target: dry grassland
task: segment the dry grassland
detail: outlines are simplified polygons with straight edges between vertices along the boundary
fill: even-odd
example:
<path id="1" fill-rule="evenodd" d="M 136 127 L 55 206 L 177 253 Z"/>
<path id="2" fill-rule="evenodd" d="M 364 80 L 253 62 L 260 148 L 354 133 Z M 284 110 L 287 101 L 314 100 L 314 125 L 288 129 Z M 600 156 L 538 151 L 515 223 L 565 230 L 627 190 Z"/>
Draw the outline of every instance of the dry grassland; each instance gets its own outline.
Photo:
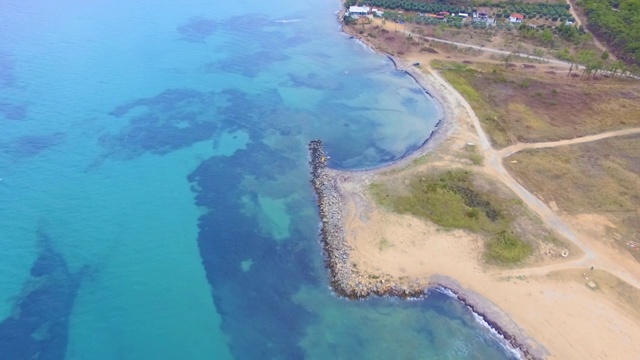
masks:
<path id="1" fill-rule="evenodd" d="M 546 149 L 529 150 L 514 154 L 504 163 L 508 169 L 521 183 L 547 202 L 555 201 L 560 211 L 570 214 L 596 213 L 605 215 L 616 227 L 610 229 L 610 235 L 620 247 L 626 249 L 640 262 L 640 251 L 629 246 L 628 241 L 640 242 L 640 135 L 625 137 L 605 139 L 585 144 Z"/>
<path id="2" fill-rule="evenodd" d="M 594 289 L 595 295 L 610 299 L 616 303 L 627 314 L 639 321 L 640 321 L 640 290 L 634 287 L 605 271 L 597 270 L 590 271 L 577 269 L 569 269 L 550 273 L 549 278 L 553 280 L 563 281 L 570 281 L 585 285 L 585 281 L 591 281 L 596 284 L 596 288 Z"/>
<path id="3" fill-rule="evenodd" d="M 608 131 L 640 126 L 640 86 L 637 82 L 602 78 L 598 80 L 583 80 L 561 73 L 509 68 L 497 65 L 466 65 L 451 63 L 433 64 L 439 68 L 450 83 L 470 102 L 491 138 L 494 145 L 499 148 L 518 142 L 536 142 L 568 139 Z"/>

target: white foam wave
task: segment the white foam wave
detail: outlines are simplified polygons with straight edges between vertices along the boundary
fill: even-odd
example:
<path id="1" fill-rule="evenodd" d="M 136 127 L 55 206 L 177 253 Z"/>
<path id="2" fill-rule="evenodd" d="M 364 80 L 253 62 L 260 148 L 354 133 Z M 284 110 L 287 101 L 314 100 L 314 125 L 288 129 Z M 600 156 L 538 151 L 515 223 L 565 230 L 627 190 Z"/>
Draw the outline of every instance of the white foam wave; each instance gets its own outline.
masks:
<path id="1" fill-rule="evenodd" d="M 275 20 L 275 22 L 280 23 L 287 23 L 298 22 L 302 20 L 300 19 L 284 19 L 280 20 Z"/>
<path id="2" fill-rule="evenodd" d="M 438 286 L 433 289 L 449 297 L 456 299 L 458 299 L 458 296 L 451 290 L 445 287 L 439 286 Z"/>
<path id="3" fill-rule="evenodd" d="M 475 312 L 469 307 L 467 306 L 472 312 L 474 318 L 480 325 L 489 330 L 490 335 L 507 351 L 514 355 L 517 359 L 522 360 L 522 354 L 520 351 L 509 344 L 502 334 L 501 334 L 495 329 L 481 316 Z"/>

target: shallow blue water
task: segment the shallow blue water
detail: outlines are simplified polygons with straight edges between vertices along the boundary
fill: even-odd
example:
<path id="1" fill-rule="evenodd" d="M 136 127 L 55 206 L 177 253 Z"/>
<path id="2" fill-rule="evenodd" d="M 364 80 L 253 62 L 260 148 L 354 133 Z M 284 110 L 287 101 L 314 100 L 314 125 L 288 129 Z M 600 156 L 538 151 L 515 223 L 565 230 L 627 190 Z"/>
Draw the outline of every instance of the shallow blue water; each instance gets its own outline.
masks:
<path id="1" fill-rule="evenodd" d="M 378 166 L 403 156 L 424 143 L 440 114 L 410 78 L 397 71 L 385 57 L 374 53 L 343 35 L 333 15 L 339 4 L 332 1 L 303 2 L 288 0 L 220 4 L 196 0 L 167 4 L 151 1 L 8 1 L 0 3 L 0 286 L 0 359 L 236 359 L 358 358 L 405 359 L 506 358 L 510 357 L 463 305 L 437 292 L 420 301 L 377 299 L 353 302 L 337 298 L 330 293 L 318 238 L 318 217 L 308 175 L 306 143 L 313 138 L 324 139 L 333 167 L 354 169 Z"/>

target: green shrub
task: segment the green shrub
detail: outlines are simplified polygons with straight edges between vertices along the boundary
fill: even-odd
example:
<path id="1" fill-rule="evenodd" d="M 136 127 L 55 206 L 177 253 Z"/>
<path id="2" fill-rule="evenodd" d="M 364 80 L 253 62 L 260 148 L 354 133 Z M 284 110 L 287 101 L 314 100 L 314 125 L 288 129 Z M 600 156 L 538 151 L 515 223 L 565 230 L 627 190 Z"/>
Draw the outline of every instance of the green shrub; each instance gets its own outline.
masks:
<path id="1" fill-rule="evenodd" d="M 488 260 L 503 264 L 514 264 L 523 260 L 532 253 L 532 249 L 531 245 L 521 240 L 511 232 L 506 231 L 502 231 L 486 243 L 486 250 L 485 254 Z"/>
<path id="2" fill-rule="evenodd" d="M 494 204 L 495 200 L 486 193 L 477 191 L 474 187 L 471 174 L 467 171 L 456 170 L 426 177 L 416 178 L 409 183 L 410 195 L 395 195 L 384 186 L 380 184 L 372 185 L 371 190 L 377 202 L 397 212 L 411 214 L 424 218 L 446 228 L 459 228 L 481 233 L 493 234 L 506 229 L 510 221 L 506 213 Z"/>

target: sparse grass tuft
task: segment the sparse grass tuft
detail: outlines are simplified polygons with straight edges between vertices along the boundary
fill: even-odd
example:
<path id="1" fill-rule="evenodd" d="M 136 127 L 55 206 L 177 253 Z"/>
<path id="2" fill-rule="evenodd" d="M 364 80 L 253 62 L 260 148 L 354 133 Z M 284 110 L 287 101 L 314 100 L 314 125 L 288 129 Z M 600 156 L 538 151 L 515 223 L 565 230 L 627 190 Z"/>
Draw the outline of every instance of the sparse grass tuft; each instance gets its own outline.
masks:
<path id="1" fill-rule="evenodd" d="M 378 246 L 379 250 L 382 251 L 383 251 L 393 246 L 389 241 L 388 239 L 384 238 L 383 238 L 379 241 Z"/>
<path id="2" fill-rule="evenodd" d="M 484 161 L 483 155 L 476 152 L 477 153 L 474 153 L 468 154 L 468 158 L 472 161 L 473 164 L 479 166 L 483 164 L 483 159 Z"/>
<path id="3" fill-rule="evenodd" d="M 473 164 L 479 166 L 483 164 L 484 159 L 482 154 L 478 152 L 477 147 L 474 145 L 466 145 L 465 148 L 465 157 L 470 160 Z"/>

